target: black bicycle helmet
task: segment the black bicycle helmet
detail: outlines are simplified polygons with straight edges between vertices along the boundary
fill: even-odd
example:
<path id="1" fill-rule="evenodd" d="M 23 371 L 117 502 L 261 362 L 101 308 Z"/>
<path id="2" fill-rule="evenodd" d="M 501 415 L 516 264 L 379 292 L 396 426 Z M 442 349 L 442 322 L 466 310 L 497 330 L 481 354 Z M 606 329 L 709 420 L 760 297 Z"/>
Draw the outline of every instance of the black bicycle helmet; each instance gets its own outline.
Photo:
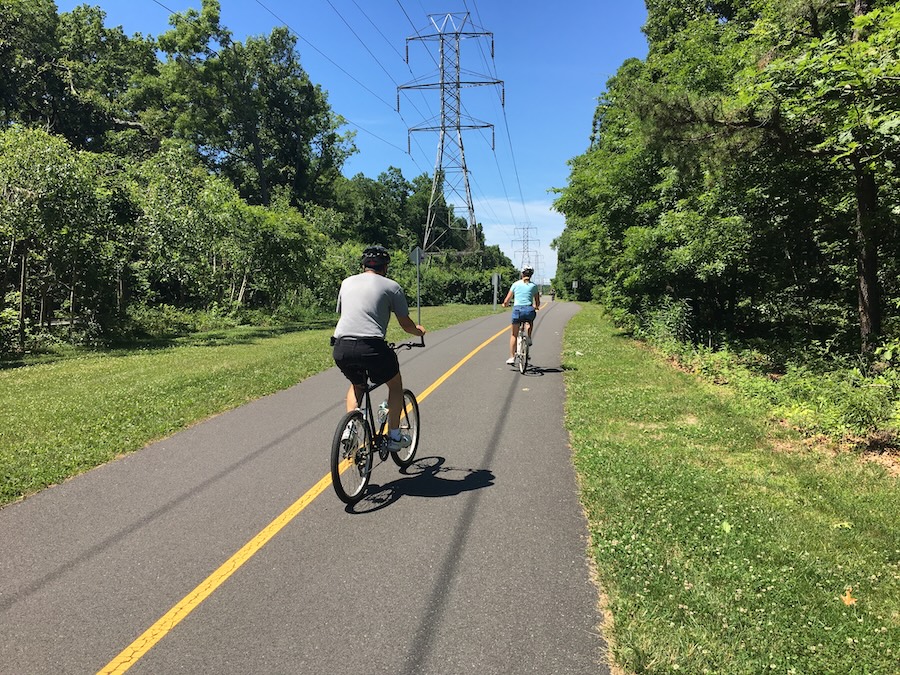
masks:
<path id="1" fill-rule="evenodd" d="M 362 253 L 361 261 L 364 267 L 379 268 L 386 266 L 390 261 L 390 252 L 384 247 L 379 245 L 375 245 L 366 248 Z"/>

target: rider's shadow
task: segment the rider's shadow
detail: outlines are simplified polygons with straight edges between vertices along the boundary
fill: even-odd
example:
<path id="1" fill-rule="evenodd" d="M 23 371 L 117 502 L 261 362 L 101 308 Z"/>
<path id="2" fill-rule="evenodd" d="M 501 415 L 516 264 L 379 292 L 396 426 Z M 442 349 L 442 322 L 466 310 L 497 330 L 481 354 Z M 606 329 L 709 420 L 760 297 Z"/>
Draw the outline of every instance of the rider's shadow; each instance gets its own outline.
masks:
<path id="1" fill-rule="evenodd" d="M 446 467 L 444 458 L 435 456 L 421 458 L 415 461 L 402 472 L 406 475 L 383 485 L 369 483 L 367 496 L 354 507 L 347 509 L 358 513 L 375 511 L 386 506 L 404 496 L 433 498 L 454 496 L 469 491 L 490 487 L 494 484 L 495 476 L 490 470 Z"/>

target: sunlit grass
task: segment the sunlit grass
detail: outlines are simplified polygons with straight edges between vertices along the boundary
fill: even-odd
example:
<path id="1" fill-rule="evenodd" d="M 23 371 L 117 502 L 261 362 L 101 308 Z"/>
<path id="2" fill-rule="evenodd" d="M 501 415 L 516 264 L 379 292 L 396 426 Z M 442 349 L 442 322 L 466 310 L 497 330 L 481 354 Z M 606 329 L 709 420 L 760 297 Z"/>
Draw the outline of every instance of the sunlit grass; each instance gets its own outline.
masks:
<path id="1" fill-rule="evenodd" d="M 138 448 L 217 413 L 286 388 L 333 365 L 329 340 L 332 328 L 283 333 L 276 329 L 242 327 L 180 338 L 171 347 L 86 354 L 42 364 L 0 370 L 0 504 L 4 504 Z M 422 323 L 431 331 L 491 313 L 490 306 L 452 306 L 422 309 Z M 393 320 L 389 339 L 399 339 L 401 333 Z"/>
<path id="2" fill-rule="evenodd" d="M 613 617 L 613 648 L 616 661 L 628 671 L 662 673 L 897 673 L 900 656 L 900 495 L 896 480 L 852 455 L 835 457 L 792 449 L 788 438 L 776 439 L 758 409 L 676 370 L 613 331 L 594 306 L 585 306 L 567 328 L 564 352 L 568 396 L 566 414 L 592 538 L 591 548 Z"/>

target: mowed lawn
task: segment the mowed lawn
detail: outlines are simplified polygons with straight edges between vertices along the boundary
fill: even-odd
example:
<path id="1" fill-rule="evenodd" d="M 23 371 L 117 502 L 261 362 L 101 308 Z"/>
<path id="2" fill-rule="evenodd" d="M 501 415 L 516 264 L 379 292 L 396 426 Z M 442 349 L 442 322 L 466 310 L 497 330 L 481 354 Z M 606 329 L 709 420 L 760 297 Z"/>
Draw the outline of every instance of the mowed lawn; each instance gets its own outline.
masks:
<path id="1" fill-rule="evenodd" d="M 721 388 L 701 383 L 615 331 L 595 306 L 585 305 L 566 328 L 564 352 L 567 394 L 566 419 L 591 532 L 590 554 L 595 562 L 611 622 L 607 628 L 615 660 L 627 672 L 650 673 L 900 674 L 900 492 L 896 478 L 854 454 L 835 455 L 810 449 L 765 419 L 764 414 Z"/>
<path id="2" fill-rule="evenodd" d="M 134 450 L 220 412 L 286 388 L 333 365 L 329 340 L 332 329 L 285 331 L 245 327 L 189 336 L 162 348 L 126 350 L 88 354 L 47 363 L 0 369 L 0 506 Z M 428 330 L 435 330 L 493 312 L 491 306 L 451 305 L 437 308 L 422 308 L 422 322 Z M 407 335 L 392 320 L 388 336 L 389 340 L 418 339 Z"/>

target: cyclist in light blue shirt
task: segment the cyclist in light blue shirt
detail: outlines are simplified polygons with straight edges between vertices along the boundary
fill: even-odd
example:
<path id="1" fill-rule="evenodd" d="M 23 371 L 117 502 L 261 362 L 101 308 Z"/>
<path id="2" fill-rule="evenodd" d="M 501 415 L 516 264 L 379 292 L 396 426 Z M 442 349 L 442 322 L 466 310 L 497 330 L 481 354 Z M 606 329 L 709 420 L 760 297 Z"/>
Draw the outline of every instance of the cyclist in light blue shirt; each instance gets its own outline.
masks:
<path id="1" fill-rule="evenodd" d="M 527 323 L 527 337 L 530 346 L 532 342 L 533 325 L 536 315 L 536 311 L 540 309 L 541 297 L 537 285 L 530 281 L 534 271 L 530 266 L 522 269 L 522 278 L 513 283 L 503 303 L 504 308 L 513 300 L 512 326 L 510 342 L 510 358 L 505 362 L 511 365 L 515 363 L 515 356 L 516 343 L 522 324 Z"/>

